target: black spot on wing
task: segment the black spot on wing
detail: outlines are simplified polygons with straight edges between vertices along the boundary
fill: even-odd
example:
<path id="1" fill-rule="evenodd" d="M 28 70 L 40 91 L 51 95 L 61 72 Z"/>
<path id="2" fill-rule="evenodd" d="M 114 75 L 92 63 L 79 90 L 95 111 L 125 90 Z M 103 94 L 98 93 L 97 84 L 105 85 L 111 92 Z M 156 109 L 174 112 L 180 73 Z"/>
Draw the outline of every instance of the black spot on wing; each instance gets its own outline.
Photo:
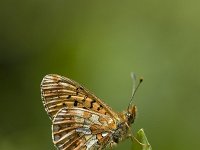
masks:
<path id="1" fill-rule="evenodd" d="M 74 106 L 77 106 L 78 105 L 78 101 L 76 99 L 74 102 Z"/>
<path id="2" fill-rule="evenodd" d="M 93 100 L 92 99 L 90 108 L 93 108 L 93 103 L 97 102 L 95 101 L 97 100 Z"/>
<path id="3" fill-rule="evenodd" d="M 67 99 L 70 99 L 71 97 L 71 95 L 69 95 L 68 94 Z"/>

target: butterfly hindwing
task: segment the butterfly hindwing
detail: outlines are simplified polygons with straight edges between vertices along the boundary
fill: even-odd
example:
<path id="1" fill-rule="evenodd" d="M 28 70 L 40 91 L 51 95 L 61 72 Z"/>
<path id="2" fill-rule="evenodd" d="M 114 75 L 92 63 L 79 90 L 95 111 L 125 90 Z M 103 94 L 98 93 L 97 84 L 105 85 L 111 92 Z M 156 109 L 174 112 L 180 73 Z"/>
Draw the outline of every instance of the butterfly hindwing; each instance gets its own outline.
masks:
<path id="1" fill-rule="evenodd" d="M 113 124 L 114 124 L 113 120 L 109 117 L 105 115 L 80 108 L 61 108 L 56 115 L 53 120 L 52 131 L 52 133 L 53 141 L 57 148 L 61 150 L 70 149 L 81 149 L 79 150 L 85 149 L 90 150 L 95 149 L 99 149 L 105 146 L 105 142 L 107 142 L 106 146 L 107 145 L 111 139 L 111 133 L 114 127 Z"/>

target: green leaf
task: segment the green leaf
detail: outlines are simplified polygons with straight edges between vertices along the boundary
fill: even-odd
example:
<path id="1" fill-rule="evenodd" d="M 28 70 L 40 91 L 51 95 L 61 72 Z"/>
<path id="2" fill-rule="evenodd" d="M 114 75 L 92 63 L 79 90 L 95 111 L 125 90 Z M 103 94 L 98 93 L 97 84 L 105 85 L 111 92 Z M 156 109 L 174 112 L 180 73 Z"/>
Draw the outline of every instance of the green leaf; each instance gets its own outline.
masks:
<path id="1" fill-rule="evenodd" d="M 136 139 L 133 140 L 132 150 L 152 150 L 152 148 L 148 141 L 143 129 L 141 129 L 137 132 Z M 137 138 L 138 141 L 136 141 Z M 143 144 L 140 144 L 141 143 Z"/>

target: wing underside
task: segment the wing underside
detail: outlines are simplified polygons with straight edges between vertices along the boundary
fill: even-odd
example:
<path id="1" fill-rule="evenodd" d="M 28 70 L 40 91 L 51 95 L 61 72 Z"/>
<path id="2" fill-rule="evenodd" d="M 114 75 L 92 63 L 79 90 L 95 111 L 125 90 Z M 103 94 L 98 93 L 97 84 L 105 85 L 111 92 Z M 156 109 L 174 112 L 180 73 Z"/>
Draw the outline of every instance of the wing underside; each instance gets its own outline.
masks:
<path id="1" fill-rule="evenodd" d="M 52 121 L 52 136 L 54 144 L 59 150 L 72 150 L 70 149 L 79 150 L 99 150 L 103 149 L 108 146 L 112 144 L 112 133 L 116 130 L 119 119 L 118 115 L 108 106 L 102 101 L 82 86 L 76 82 L 68 78 L 55 74 L 51 74 L 44 77 L 41 83 L 41 93 L 45 109 L 50 117 Z"/>
<path id="2" fill-rule="evenodd" d="M 71 149 L 78 150 L 91 150 L 95 149 L 95 150 L 104 148 L 108 146 L 111 141 L 112 130 L 109 124 L 112 123 L 112 119 L 107 116 L 100 114 L 91 112 L 87 110 L 78 108 L 66 109 L 68 108 L 62 108 L 56 115 L 53 121 L 52 130 L 52 135 L 53 141 L 56 147 L 61 150 L 67 150 Z"/>

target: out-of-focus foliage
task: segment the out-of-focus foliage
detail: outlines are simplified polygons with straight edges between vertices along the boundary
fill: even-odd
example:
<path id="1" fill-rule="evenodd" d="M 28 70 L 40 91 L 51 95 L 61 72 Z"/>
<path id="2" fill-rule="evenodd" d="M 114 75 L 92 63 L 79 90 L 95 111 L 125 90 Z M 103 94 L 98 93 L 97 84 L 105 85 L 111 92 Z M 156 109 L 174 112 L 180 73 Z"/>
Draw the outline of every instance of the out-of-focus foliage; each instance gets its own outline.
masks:
<path id="1" fill-rule="evenodd" d="M 200 2 L 193 0 L 187 1 L 173 0 L 163 1 L 153 0 L 133 1 L 129 0 L 121 1 L 107 1 L 81 0 L 77 1 L 61 0 L 23 0 L 19 1 L 9 0 L 1 0 L 0 5 L 0 94 L 0 110 L 1 114 L 0 129 L 0 150 L 41 150 L 54 149 L 51 139 L 51 123 L 43 107 L 40 96 L 40 83 L 44 75 L 51 73 L 57 73 L 73 79 L 82 84 L 102 99 L 116 111 L 126 110 L 131 94 L 131 85 L 130 72 L 134 71 L 139 76 L 144 76 L 144 81 L 137 93 L 134 102 L 138 108 L 138 114 L 135 122 L 132 127 L 135 132 L 143 127 L 154 150 L 179 150 L 197 149 L 200 145 L 199 140 L 200 132 L 199 128 L 200 124 L 200 96 L 199 92 L 200 86 L 200 10 Z M 131 149 L 131 143 L 129 139 L 118 145 L 115 149 Z"/>

